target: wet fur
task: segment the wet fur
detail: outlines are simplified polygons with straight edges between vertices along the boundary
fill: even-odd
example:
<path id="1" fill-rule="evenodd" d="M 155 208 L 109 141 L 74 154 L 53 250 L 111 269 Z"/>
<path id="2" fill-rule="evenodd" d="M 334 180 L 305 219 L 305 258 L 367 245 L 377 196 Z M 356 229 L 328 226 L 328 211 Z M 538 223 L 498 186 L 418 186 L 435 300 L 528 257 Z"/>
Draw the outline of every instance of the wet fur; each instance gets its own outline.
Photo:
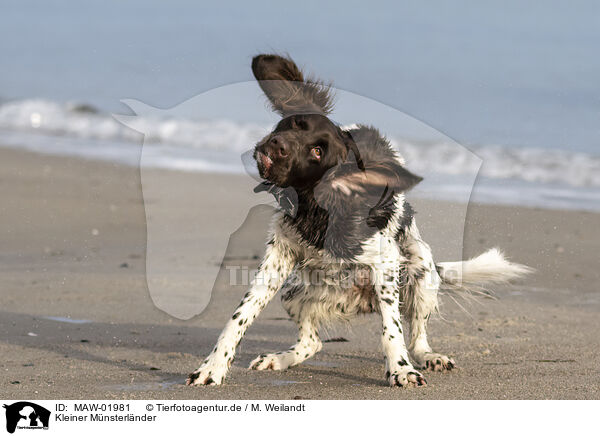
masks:
<path id="1" fill-rule="evenodd" d="M 233 360 L 236 348 L 247 328 L 276 293 L 280 291 L 283 306 L 299 328 L 299 339 L 288 350 L 260 355 L 249 366 L 256 370 L 280 370 L 301 363 L 320 350 L 319 327 L 335 321 L 348 321 L 360 314 L 378 312 L 382 319 L 381 341 L 386 360 L 386 379 L 391 386 L 424 385 L 426 381 L 417 367 L 440 371 L 454 369 L 454 361 L 445 355 L 433 352 L 427 341 L 426 329 L 429 318 L 438 308 L 438 291 L 441 285 L 458 286 L 470 277 L 488 279 L 516 277 L 523 272 L 502 258 L 489 256 L 484 261 L 467 263 L 470 270 L 459 276 L 448 271 L 461 268 L 460 262 L 435 265 L 429 245 L 420 236 L 412 207 L 405 200 L 404 193 L 422 179 L 405 169 L 403 160 L 376 129 L 368 126 L 339 127 L 326 118 L 332 107 L 331 94 L 321 82 L 307 79 L 290 59 L 274 55 L 260 55 L 253 60 L 252 69 L 274 109 L 285 118 L 256 146 L 255 157 L 266 187 L 283 206 L 275 218 L 265 256 L 254 281 L 220 336 L 214 349 L 200 367 L 189 376 L 188 384 L 221 384 Z M 324 137 L 324 156 L 316 161 L 304 149 Z M 409 344 L 405 344 L 403 330 L 408 327 Z"/>

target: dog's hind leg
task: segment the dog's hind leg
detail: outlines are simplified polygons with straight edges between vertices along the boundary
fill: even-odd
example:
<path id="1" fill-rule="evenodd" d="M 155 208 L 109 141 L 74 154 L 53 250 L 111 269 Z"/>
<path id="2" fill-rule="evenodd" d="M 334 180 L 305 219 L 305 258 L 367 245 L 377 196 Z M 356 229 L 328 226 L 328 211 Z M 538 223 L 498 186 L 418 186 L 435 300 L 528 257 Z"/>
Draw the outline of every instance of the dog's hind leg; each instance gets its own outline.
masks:
<path id="1" fill-rule="evenodd" d="M 378 300 L 383 323 L 382 344 L 386 359 L 386 378 L 391 386 L 407 386 L 412 385 L 419 386 L 427 384 L 424 377 L 415 369 L 409 359 L 408 352 L 405 344 L 401 325 L 402 317 L 400 310 L 400 293 L 398 287 L 397 273 L 399 269 L 397 262 L 389 262 L 390 268 L 380 267 L 375 269 L 375 280 L 374 287 Z"/>
<path id="2" fill-rule="evenodd" d="M 433 351 L 429 345 L 426 331 L 429 318 L 431 314 L 435 311 L 437 304 L 433 300 L 437 300 L 437 289 L 428 288 L 425 280 L 419 280 L 413 287 L 412 292 L 415 297 L 413 310 L 409 317 L 410 329 L 410 336 L 409 349 L 416 365 L 421 368 L 437 371 L 452 370 L 455 366 L 454 360 L 447 356 Z"/>
<path id="3" fill-rule="evenodd" d="M 297 323 L 299 330 L 299 337 L 296 343 L 287 350 L 274 353 L 260 355 L 250 363 L 250 369 L 259 370 L 282 370 L 301 363 L 321 350 L 322 346 L 318 333 L 318 324 L 312 310 L 313 306 L 304 300 L 307 285 L 303 283 L 297 275 L 294 275 L 289 277 L 282 287 L 282 302 L 284 307 L 292 319 Z"/>
<path id="4" fill-rule="evenodd" d="M 409 349 L 416 365 L 421 368 L 425 368 L 435 371 L 441 371 L 453 369 L 455 365 L 454 360 L 445 355 L 434 352 L 428 342 L 426 328 L 431 314 L 437 310 L 438 304 L 438 290 L 441 282 L 434 264 L 430 247 L 420 237 L 414 222 L 411 231 L 403 245 L 403 253 L 407 258 L 405 283 L 403 283 L 403 301 L 402 310 L 410 324 L 410 336 Z"/>

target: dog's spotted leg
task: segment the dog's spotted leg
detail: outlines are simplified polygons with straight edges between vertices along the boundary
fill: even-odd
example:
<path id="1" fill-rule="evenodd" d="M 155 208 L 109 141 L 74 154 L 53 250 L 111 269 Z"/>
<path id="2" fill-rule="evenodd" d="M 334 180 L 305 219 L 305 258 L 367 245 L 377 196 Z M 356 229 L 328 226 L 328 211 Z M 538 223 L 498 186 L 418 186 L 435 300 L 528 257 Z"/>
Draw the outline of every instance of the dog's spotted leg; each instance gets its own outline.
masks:
<path id="1" fill-rule="evenodd" d="M 308 285 L 301 280 L 301 274 L 292 273 L 282 287 L 282 302 L 283 306 L 291 318 L 298 324 L 299 330 L 299 337 L 297 343 L 292 346 L 287 350 L 275 353 L 266 354 L 262 354 L 252 361 L 250 365 L 250 369 L 261 370 L 282 370 L 292 366 L 297 365 L 309 358 L 321 350 L 322 346 L 318 333 L 318 326 L 313 315 L 311 310 L 312 304 L 306 301 L 308 294 L 306 291 Z"/>
<path id="2" fill-rule="evenodd" d="M 426 330 L 429 314 L 425 314 L 417 312 L 411 317 L 410 324 L 411 341 L 409 347 L 414 361 L 419 368 L 442 372 L 451 370 L 456 367 L 455 361 L 451 358 L 445 355 L 439 353 L 433 352 L 428 343 Z"/>
<path id="3" fill-rule="evenodd" d="M 299 327 L 299 338 L 296 344 L 289 348 L 288 350 L 275 353 L 265 354 L 260 355 L 250 363 L 250 369 L 259 370 L 283 370 L 287 368 L 301 363 L 321 350 L 322 344 L 318 336 L 317 329 L 307 317 Z"/>
<path id="4" fill-rule="evenodd" d="M 411 331 L 411 339 L 410 346 L 411 354 L 416 365 L 420 368 L 441 372 L 454 369 L 456 365 L 453 359 L 445 355 L 439 353 L 433 352 L 428 343 L 426 331 L 427 322 L 429 315 L 414 313 L 410 321 Z"/>
<path id="5" fill-rule="evenodd" d="M 426 385 L 426 379 L 413 366 L 410 362 L 402 331 L 400 307 L 400 294 L 397 284 L 398 264 L 394 264 L 394 269 L 388 268 L 376 271 L 375 291 L 378 298 L 383 324 L 382 343 L 386 359 L 386 378 L 391 386 L 407 386 L 412 385 L 417 386 Z"/>
<path id="6" fill-rule="evenodd" d="M 407 272 L 408 276 L 408 291 L 404 297 L 407 303 L 403 306 L 408 310 L 406 314 L 410 321 L 410 338 L 409 349 L 416 365 L 420 368 L 428 369 L 432 371 L 447 371 L 456 367 L 454 360 L 445 355 L 433 352 L 428 342 L 426 330 L 428 321 L 431 314 L 436 311 L 438 303 L 438 291 L 440 284 L 440 279 L 435 267 L 429 245 L 422 241 L 415 226 L 413 226 L 409 237 L 406 243 L 406 251 L 409 255 Z"/>
<path id="7" fill-rule="evenodd" d="M 275 294 L 293 267 L 294 263 L 294 257 L 290 250 L 282 244 L 276 241 L 268 245 L 266 255 L 252 284 L 250 289 L 244 297 L 232 317 L 228 322 L 220 336 L 215 347 L 199 368 L 188 376 L 186 384 L 191 385 L 218 385 L 222 383 L 234 359 L 235 351 L 245 332 L 250 325 Z"/>

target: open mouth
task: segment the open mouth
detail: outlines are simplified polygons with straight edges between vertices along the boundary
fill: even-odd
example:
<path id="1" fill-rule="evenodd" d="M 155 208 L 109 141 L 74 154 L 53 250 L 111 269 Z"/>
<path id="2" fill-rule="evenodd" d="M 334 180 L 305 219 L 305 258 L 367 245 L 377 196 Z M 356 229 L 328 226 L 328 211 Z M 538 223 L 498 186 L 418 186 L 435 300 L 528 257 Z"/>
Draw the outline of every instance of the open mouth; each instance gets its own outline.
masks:
<path id="1" fill-rule="evenodd" d="M 269 177 L 271 168 L 273 163 L 272 159 L 264 153 L 259 150 L 257 150 L 256 154 L 256 158 L 257 164 L 261 177 L 266 179 Z"/>

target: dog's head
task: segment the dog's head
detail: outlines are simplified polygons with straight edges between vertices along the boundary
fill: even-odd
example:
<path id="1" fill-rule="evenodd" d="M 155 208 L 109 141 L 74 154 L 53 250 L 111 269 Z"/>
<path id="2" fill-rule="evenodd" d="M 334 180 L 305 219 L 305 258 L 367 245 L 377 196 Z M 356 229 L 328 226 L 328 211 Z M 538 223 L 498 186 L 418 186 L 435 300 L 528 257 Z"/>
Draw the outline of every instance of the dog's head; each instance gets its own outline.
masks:
<path id="1" fill-rule="evenodd" d="M 261 87 L 270 101 L 274 110 L 284 117 L 277 125 L 274 130 L 257 144 L 254 155 L 261 177 L 279 187 L 303 188 L 315 185 L 328 170 L 347 158 L 349 150 L 357 151 L 356 146 L 349 135 L 325 116 L 331 111 L 333 104 L 330 88 L 319 81 L 305 78 L 293 61 L 276 55 L 259 55 L 253 59 L 252 70 Z"/>
<path id="2" fill-rule="evenodd" d="M 327 191 L 344 195 L 376 190 L 380 196 L 383 190 L 399 193 L 408 189 L 421 180 L 403 168 L 387 143 L 384 148 L 365 143 L 357 143 L 348 131 L 342 129 L 327 117 L 334 105 L 330 87 L 318 80 L 306 77 L 291 59 L 275 55 L 259 55 L 253 59 L 252 70 L 262 89 L 271 103 L 273 110 L 283 117 L 274 130 L 256 145 L 254 155 L 261 178 L 279 188 L 293 188 L 300 191 L 315 188 L 323 180 L 320 191 L 324 193 L 324 186 L 331 187 Z M 377 141 L 378 134 L 372 138 Z M 362 157 L 370 157 L 368 161 Z M 324 194 L 322 198 L 330 197 Z"/>
<path id="3" fill-rule="evenodd" d="M 261 177 L 280 187 L 291 187 L 299 189 L 314 186 L 329 169 L 346 160 L 350 148 L 355 146 L 350 136 L 329 120 L 326 116 L 319 114 L 295 114 L 282 119 L 271 133 L 264 138 L 257 144 L 254 154 Z"/>

